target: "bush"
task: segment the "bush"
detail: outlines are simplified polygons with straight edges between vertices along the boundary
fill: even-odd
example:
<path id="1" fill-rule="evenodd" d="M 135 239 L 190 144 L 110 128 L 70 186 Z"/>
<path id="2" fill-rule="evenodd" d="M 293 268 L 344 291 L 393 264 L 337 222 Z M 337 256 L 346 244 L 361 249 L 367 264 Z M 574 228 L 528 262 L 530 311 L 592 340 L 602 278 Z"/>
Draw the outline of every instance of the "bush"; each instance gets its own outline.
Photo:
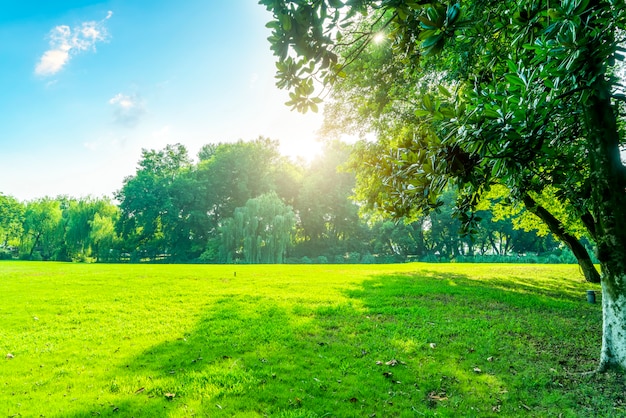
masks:
<path id="1" fill-rule="evenodd" d="M 10 260 L 13 258 L 12 253 L 7 249 L 3 248 L 1 249 L 0 250 L 0 260 Z"/>
<path id="2" fill-rule="evenodd" d="M 334 264 L 343 264 L 345 261 L 344 257 L 340 255 L 335 255 L 334 260 Z"/>
<path id="3" fill-rule="evenodd" d="M 299 262 L 301 263 L 299 264 L 312 264 L 312 260 L 309 257 L 305 256 L 301 258 Z"/>
<path id="4" fill-rule="evenodd" d="M 363 264 L 376 264 L 377 262 L 376 257 L 370 254 L 365 254 L 361 260 L 362 265 Z"/>
<path id="5" fill-rule="evenodd" d="M 350 252 L 348 255 L 347 262 L 350 264 L 355 264 L 360 262 L 361 257 L 360 253 L 356 252 Z"/>
<path id="6" fill-rule="evenodd" d="M 441 257 L 437 256 L 433 254 L 428 254 L 419 260 L 422 262 L 433 263 L 435 263 L 442 262 Z"/>
<path id="7" fill-rule="evenodd" d="M 318 256 L 316 262 L 319 264 L 328 264 L 328 258 L 324 256 Z"/>

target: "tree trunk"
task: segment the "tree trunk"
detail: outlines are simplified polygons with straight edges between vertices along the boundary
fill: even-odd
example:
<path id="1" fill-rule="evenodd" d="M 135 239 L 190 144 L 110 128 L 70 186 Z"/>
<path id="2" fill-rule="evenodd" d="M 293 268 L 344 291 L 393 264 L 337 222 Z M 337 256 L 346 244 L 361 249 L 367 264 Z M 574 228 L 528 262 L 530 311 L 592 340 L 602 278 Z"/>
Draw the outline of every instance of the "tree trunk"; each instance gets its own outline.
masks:
<path id="1" fill-rule="evenodd" d="M 42 234 L 40 231 L 36 236 L 35 242 L 33 244 L 30 250 L 29 255 L 29 260 L 32 260 L 34 252 L 35 249 L 38 244 Z"/>
<path id="2" fill-rule="evenodd" d="M 500 255 L 500 253 L 498 247 L 494 241 L 493 234 L 493 232 L 489 232 L 488 235 L 488 239 L 491 246 L 496 255 Z"/>
<path id="3" fill-rule="evenodd" d="M 615 116 L 610 100 L 610 87 L 603 81 L 596 82 L 594 94 L 589 98 L 589 106 L 586 113 L 589 133 L 587 138 L 591 170 L 590 174 L 592 187 L 591 204 L 596 238 L 598 257 L 602 267 L 603 340 L 599 370 L 605 370 L 609 368 L 626 369 L 626 184 L 626 175 L 620 158 L 619 143 L 619 135 Z"/>
<path id="4" fill-rule="evenodd" d="M 566 232 L 562 223 L 547 210 L 536 202 L 530 195 L 526 194 L 523 197 L 523 201 L 527 209 L 532 213 L 539 217 L 549 228 L 552 233 L 570 249 L 576 258 L 586 280 L 593 283 L 600 283 L 601 279 L 600 275 L 594 265 L 587 251 L 577 238 Z"/>
<path id="5" fill-rule="evenodd" d="M 626 280 L 626 276 L 623 276 L 620 281 L 622 282 L 622 291 L 618 292 L 610 291 L 611 287 L 603 283 L 602 290 L 603 326 L 603 333 L 601 355 L 599 370 L 604 371 L 611 368 L 618 368 L 626 369 L 626 296 L 623 291 L 623 284 Z"/>

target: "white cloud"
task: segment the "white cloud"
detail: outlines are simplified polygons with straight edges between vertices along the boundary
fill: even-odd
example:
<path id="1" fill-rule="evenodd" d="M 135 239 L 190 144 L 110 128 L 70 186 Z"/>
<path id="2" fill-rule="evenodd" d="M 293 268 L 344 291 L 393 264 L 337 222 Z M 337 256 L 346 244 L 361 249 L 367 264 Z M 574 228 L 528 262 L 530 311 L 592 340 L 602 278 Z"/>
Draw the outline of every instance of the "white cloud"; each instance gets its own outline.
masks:
<path id="1" fill-rule="evenodd" d="M 132 127 L 136 126 L 145 112 L 145 106 L 143 101 L 137 94 L 127 95 L 119 93 L 109 100 L 109 104 L 113 106 L 115 122 L 125 126 Z"/>
<path id="2" fill-rule="evenodd" d="M 55 74 L 61 70 L 68 62 L 72 56 L 84 51 L 95 50 L 96 43 L 105 41 L 109 37 L 104 23 L 113 15 L 110 10 L 105 19 L 97 22 L 95 21 L 84 22 L 78 27 L 73 29 L 69 26 L 65 25 L 59 25 L 52 29 L 49 34 L 49 41 L 50 49 L 44 52 L 39 61 L 35 67 L 35 74 L 42 76 L 50 76 Z"/>

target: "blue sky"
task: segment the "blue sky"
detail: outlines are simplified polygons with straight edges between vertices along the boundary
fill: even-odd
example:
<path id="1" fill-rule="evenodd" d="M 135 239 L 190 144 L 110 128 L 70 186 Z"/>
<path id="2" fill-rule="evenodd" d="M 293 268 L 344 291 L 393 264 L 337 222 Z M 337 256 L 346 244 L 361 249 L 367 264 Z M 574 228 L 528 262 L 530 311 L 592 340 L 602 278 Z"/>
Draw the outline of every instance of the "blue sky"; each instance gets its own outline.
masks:
<path id="1" fill-rule="evenodd" d="M 168 144 L 183 143 L 193 157 L 202 144 L 254 139 L 260 135 L 279 140 L 284 155 L 311 157 L 320 147 L 315 140 L 322 116 L 314 114 L 301 115 L 283 106 L 289 95 L 274 86 L 274 60 L 266 39 L 269 33 L 264 24 L 272 17 L 254 0 L 118 0 L 102 1 L 72 0 L 56 1 L 24 0 L 18 1 L 0 0 L 0 117 L 0 193 L 24 200 L 47 196 L 110 196 L 121 187 L 124 177 L 134 174 L 142 148 L 159 149 Z"/>

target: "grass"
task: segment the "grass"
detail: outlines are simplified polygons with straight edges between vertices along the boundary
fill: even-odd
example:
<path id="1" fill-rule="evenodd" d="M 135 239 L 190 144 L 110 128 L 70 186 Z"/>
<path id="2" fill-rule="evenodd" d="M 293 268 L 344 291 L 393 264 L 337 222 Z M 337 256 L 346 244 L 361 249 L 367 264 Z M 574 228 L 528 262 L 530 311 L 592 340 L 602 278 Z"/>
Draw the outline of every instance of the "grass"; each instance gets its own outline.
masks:
<path id="1" fill-rule="evenodd" d="M 534 416 L 539 417 L 626 416 L 626 382 L 622 374 L 582 375 L 595 367 L 599 355 L 601 328 L 601 306 L 586 303 L 585 289 L 599 289 L 584 282 L 576 266 L 456 264 L 257 266 L 98 265 L 50 263 L 0 262 L 0 416 L 49 417 L 121 416 L 126 417 L 259 416 L 295 417 Z"/>

